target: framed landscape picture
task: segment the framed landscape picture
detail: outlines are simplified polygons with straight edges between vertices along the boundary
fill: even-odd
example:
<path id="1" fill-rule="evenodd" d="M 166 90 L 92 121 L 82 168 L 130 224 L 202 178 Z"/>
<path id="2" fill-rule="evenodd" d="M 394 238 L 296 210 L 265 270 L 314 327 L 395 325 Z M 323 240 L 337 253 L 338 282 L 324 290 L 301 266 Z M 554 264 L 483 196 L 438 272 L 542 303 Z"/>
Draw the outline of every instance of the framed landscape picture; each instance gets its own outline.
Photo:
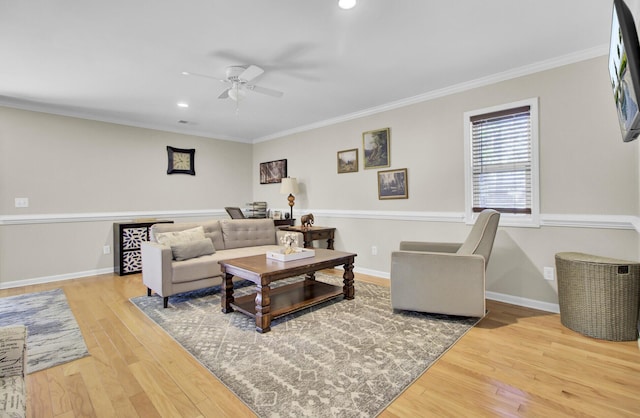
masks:
<path id="1" fill-rule="evenodd" d="M 260 184 L 282 183 L 281 182 L 282 177 L 287 177 L 287 159 L 282 159 L 268 162 L 260 163 Z"/>
<path id="2" fill-rule="evenodd" d="M 378 171 L 378 195 L 380 200 L 391 199 L 408 199 L 408 189 L 407 168 L 401 169 Z"/>
<path id="3" fill-rule="evenodd" d="M 363 133 L 364 167 L 365 169 L 385 167 L 390 167 L 390 129 L 387 128 L 369 131 Z"/>
<path id="4" fill-rule="evenodd" d="M 337 170 L 338 174 L 342 173 L 346 173 L 357 172 L 359 164 L 358 161 L 358 149 L 349 149 L 351 150 L 337 151 Z"/>

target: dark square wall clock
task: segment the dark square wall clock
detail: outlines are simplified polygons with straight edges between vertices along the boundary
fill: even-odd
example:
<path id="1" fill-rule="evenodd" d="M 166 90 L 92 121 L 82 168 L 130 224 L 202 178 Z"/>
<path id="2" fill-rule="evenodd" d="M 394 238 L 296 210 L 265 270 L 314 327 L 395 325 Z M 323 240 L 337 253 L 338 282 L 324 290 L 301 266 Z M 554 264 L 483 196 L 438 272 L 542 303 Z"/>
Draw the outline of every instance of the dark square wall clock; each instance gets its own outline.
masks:
<path id="1" fill-rule="evenodd" d="M 195 149 L 184 149 L 167 146 L 168 160 L 168 165 L 167 174 L 184 174 L 195 175 L 195 165 L 194 161 Z"/>

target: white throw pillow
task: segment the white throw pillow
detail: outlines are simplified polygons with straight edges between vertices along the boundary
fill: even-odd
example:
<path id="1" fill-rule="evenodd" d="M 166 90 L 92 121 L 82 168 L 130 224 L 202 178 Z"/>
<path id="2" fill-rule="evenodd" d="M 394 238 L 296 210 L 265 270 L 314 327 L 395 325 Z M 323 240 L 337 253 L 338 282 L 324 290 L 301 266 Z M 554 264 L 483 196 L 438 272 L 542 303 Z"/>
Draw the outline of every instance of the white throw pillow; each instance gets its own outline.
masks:
<path id="1" fill-rule="evenodd" d="M 205 239 L 204 228 L 201 226 L 199 226 L 194 228 L 181 231 L 177 231 L 160 233 L 156 234 L 156 241 L 162 245 L 169 246 Z"/>

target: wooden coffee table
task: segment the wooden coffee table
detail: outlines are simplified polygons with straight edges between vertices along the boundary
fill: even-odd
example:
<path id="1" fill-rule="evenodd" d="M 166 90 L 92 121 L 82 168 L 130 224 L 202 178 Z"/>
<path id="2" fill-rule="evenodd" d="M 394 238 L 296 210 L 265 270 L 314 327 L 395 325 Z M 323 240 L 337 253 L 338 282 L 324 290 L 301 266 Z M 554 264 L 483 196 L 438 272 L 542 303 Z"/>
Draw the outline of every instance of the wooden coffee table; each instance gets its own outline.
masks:
<path id="1" fill-rule="evenodd" d="M 224 274 L 221 303 L 222 312 L 229 313 L 236 310 L 255 318 L 257 332 L 264 333 L 269 331 L 272 319 L 343 295 L 345 299 L 354 299 L 353 266 L 356 254 L 323 249 L 315 249 L 315 257 L 284 262 L 267 258 L 265 254 L 218 261 Z M 315 280 L 315 271 L 335 267 L 340 265 L 344 266 L 343 287 L 336 286 Z M 233 275 L 256 283 L 256 293 L 250 295 L 234 298 L 233 293 Z M 305 279 L 273 289 L 269 285 L 274 281 L 305 274 Z"/>

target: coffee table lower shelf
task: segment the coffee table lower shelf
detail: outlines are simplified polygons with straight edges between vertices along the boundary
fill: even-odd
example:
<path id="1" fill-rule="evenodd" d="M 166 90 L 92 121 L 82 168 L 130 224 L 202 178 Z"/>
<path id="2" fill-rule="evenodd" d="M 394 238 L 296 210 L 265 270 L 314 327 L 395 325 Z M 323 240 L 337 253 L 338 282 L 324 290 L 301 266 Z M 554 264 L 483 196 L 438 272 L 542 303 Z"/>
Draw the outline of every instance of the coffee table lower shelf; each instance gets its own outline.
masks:
<path id="1" fill-rule="evenodd" d="M 270 312 L 273 319 L 326 301 L 335 298 L 344 294 L 342 287 L 332 285 L 314 280 L 305 280 L 271 289 L 270 296 Z M 256 308 L 255 304 L 256 292 L 246 296 L 236 297 L 231 306 L 237 310 L 245 314 L 255 318 L 256 314 Z"/>

